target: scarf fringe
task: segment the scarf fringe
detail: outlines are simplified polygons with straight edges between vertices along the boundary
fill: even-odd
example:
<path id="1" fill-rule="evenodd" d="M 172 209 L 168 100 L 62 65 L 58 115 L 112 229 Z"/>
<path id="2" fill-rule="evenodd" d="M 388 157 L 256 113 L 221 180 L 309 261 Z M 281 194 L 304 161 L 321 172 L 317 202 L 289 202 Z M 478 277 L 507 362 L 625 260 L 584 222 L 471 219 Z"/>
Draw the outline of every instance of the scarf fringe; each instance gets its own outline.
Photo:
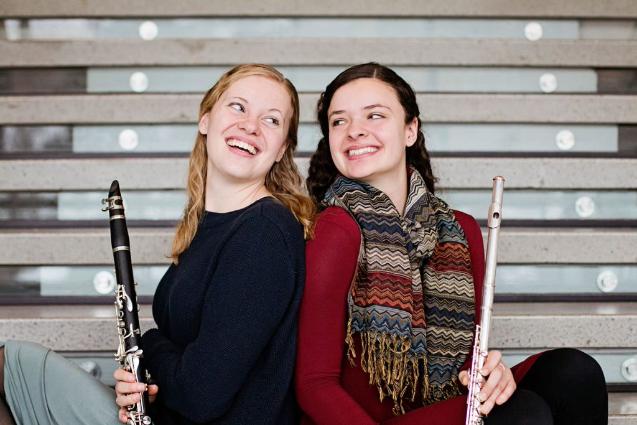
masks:
<path id="1" fill-rule="evenodd" d="M 429 383 L 428 364 L 426 354 L 416 356 L 410 353 L 411 342 L 409 338 L 372 331 L 365 331 L 360 334 L 362 348 L 361 357 L 361 367 L 369 377 L 369 384 L 377 387 L 379 394 L 379 402 L 383 401 L 385 397 L 391 398 L 394 404 L 393 412 L 396 416 L 406 413 L 402 402 L 406 397 L 412 402 L 416 400 L 417 388 L 422 370 L 421 392 L 423 405 L 427 405 L 453 397 L 461 394 L 456 376 L 441 385 Z M 348 360 L 351 366 L 355 366 L 356 351 L 354 345 L 350 319 L 348 322 L 346 339 Z"/>

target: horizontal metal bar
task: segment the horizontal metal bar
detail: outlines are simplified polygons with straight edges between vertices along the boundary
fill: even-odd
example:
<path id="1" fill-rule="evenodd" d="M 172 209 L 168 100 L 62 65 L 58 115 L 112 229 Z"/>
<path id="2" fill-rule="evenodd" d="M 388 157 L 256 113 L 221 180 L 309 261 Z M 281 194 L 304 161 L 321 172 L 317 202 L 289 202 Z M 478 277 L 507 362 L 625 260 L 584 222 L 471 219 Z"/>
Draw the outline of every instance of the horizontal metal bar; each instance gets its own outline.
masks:
<path id="1" fill-rule="evenodd" d="M 512 229 L 504 227 L 500 234 L 499 263 L 504 264 L 632 264 L 637 263 L 637 230 L 633 229 L 609 230 L 589 229 Z M 0 265 L 31 265 L 110 264 L 112 260 L 109 234 L 105 224 L 105 229 L 52 229 L 6 230 L 0 233 L 0 246 L 12 248 L 0 251 Z M 164 264 L 168 262 L 168 256 L 172 241 L 174 230 L 170 229 L 130 229 L 132 261 L 136 264 Z"/>
<path id="2" fill-rule="evenodd" d="M 569 17 L 590 18 L 618 18 L 627 19 L 637 17 L 637 7 L 632 0 L 607 0 L 603 2 L 591 0 L 544 0 L 539 8 L 536 1 L 526 0 L 504 3 L 498 0 L 436 0 L 423 2 L 419 0 L 397 0 L 389 4 L 381 2 L 371 2 L 364 0 L 353 0 L 346 2 L 335 0 L 326 0 L 319 2 L 283 2 L 275 0 L 243 0 L 239 2 L 229 2 L 221 0 L 200 1 L 194 0 L 183 0 L 177 3 L 167 0 L 140 0 L 133 2 L 122 0 L 113 0 L 106 2 L 95 0 L 74 0 L 38 1 L 4 0 L 0 5 L 0 16 L 9 17 L 150 17 L 205 16 L 363 16 L 411 17 L 418 16 L 469 17 L 511 17 L 528 18 L 532 17 L 561 18 Z"/>
<path id="3" fill-rule="evenodd" d="M 251 62 L 261 62 L 276 65 L 350 65 L 363 62 L 374 61 L 389 65 L 466 66 L 520 66 L 593 67 L 616 68 L 637 66 L 637 57 L 634 53 L 637 42 L 632 40 L 544 40 L 533 42 L 525 40 L 477 39 L 358 38 L 354 39 L 328 38 L 266 39 L 162 39 L 150 41 L 138 40 L 100 40 L 0 41 L 0 67 L 17 67 L 153 66 L 224 65 Z"/>
<path id="4" fill-rule="evenodd" d="M 432 159 L 434 174 L 439 177 L 439 189 L 485 189 L 490 187 L 493 175 L 502 175 L 506 177 L 506 187 L 512 189 L 637 189 L 637 159 L 611 158 L 445 158 Z M 181 189 L 186 187 L 187 158 L 174 158 L 70 159 L 0 160 L 0 191 L 51 191 L 108 189 L 107 182 L 117 178 L 127 190 L 142 189 Z M 301 174 L 306 175 L 310 158 L 296 158 Z"/>
<path id="5" fill-rule="evenodd" d="M 629 124 L 637 122 L 637 96 L 625 95 L 530 95 L 505 94 L 418 94 L 417 98 L 424 123 L 455 122 L 477 123 L 481 122 L 524 123 L 592 123 L 596 124 L 613 123 Z M 181 94 L 124 94 L 118 95 L 0 96 L 0 125 L 27 124 L 61 124 L 196 123 L 201 95 Z M 302 122 L 314 122 L 317 117 L 315 112 L 318 95 L 305 93 L 300 96 Z"/>

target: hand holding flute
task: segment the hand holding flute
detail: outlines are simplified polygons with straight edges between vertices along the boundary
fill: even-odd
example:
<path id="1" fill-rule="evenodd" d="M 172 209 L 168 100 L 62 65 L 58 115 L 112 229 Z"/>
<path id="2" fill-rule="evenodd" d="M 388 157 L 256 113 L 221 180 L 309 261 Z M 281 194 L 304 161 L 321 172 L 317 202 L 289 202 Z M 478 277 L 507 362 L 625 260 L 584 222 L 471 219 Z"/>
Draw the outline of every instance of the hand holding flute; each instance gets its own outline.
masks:
<path id="1" fill-rule="evenodd" d="M 464 371 L 459 374 L 460 382 L 468 387 L 469 391 L 467 403 L 466 425 L 481 425 L 483 421 L 482 416 L 488 414 L 496 404 L 500 405 L 507 401 L 515 390 L 516 386 L 511 370 L 501 361 L 501 353 L 495 350 L 488 352 L 488 344 L 495 287 L 495 276 L 497 261 L 497 244 L 501 218 L 504 178 L 498 175 L 494 178 L 491 204 L 489 209 L 488 224 L 488 235 L 485 274 L 483 282 L 483 292 L 480 324 L 476 326 L 475 337 L 471 368 L 468 372 Z"/>

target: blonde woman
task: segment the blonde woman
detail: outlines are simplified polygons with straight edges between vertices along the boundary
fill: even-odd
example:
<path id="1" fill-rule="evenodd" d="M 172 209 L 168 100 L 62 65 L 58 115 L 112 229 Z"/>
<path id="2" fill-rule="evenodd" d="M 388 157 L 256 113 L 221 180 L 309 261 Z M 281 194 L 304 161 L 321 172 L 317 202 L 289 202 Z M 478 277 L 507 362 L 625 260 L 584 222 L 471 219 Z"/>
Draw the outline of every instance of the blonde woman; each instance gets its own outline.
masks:
<path id="1" fill-rule="evenodd" d="M 262 65 L 240 65 L 227 72 L 206 94 L 201 102 L 197 138 L 190 158 L 187 203 L 182 221 L 178 225 L 172 249 L 172 263 L 159 284 L 153 302 L 153 314 L 157 327 L 146 332 L 142 338 L 145 360 L 155 384 L 149 387 L 151 413 L 156 425 L 201 423 L 212 424 L 293 424 L 296 420 L 292 382 L 295 354 L 297 313 L 304 283 L 304 234 L 308 234 L 314 205 L 301 191 L 301 179 L 293 160 L 299 116 L 298 96 L 292 84 L 273 68 Z M 127 421 L 124 407 L 138 401 L 144 386 L 131 381 L 129 373 L 118 369 L 116 393 L 96 382 L 77 382 L 76 391 L 65 395 L 74 409 L 45 406 L 46 412 L 55 412 L 54 417 L 43 419 L 36 411 L 35 418 L 39 424 L 114 423 Z M 6 364 L 11 370 L 27 367 L 11 344 L 5 348 Z M 57 391 L 58 382 L 44 382 L 49 377 L 33 374 L 46 395 Z M 32 397 L 20 387 L 20 398 Z M 114 397 L 120 407 L 119 416 L 113 401 Z M 78 421 L 71 416 L 81 411 Z M 12 408 L 23 404 L 10 402 Z"/>

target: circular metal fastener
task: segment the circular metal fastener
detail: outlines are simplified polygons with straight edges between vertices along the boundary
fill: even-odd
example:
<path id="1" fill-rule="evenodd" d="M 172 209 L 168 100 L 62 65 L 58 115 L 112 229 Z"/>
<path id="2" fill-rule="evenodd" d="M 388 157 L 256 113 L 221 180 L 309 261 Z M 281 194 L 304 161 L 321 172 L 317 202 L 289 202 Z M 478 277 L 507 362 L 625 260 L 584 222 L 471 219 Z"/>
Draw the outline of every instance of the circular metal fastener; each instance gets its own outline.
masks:
<path id="1" fill-rule="evenodd" d="M 129 84 L 132 90 L 136 92 L 145 92 L 148 88 L 149 84 L 149 80 L 146 74 L 142 72 L 134 72 L 129 79 Z"/>
<path id="2" fill-rule="evenodd" d="M 100 366 L 94 361 L 90 360 L 85 360 L 78 363 L 78 366 L 85 371 L 94 377 L 100 380 L 102 373 Z"/>
<path id="3" fill-rule="evenodd" d="M 526 38 L 530 41 L 535 41 L 540 40 L 543 36 L 543 28 L 541 24 L 537 22 L 529 22 L 525 27 L 524 32 Z"/>
<path id="4" fill-rule="evenodd" d="M 617 287 L 619 283 L 618 277 L 616 273 L 610 270 L 606 270 L 599 273 L 597 279 L 597 285 L 600 290 L 605 293 L 613 292 Z"/>
<path id="5" fill-rule="evenodd" d="M 580 217 L 585 218 L 589 217 L 593 215 L 595 211 L 595 203 L 593 199 L 587 196 L 583 196 L 578 198 L 575 204 L 575 208 L 576 212 Z"/>
<path id="6" fill-rule="evenodd" d="M 115 289 L 116 285 L 116 278 L 111 272 L 107 271 L 100 271 L 94 276 L 93 283 L 94 288 L 96 292 L 102 295 L 107 295 L 112 294 Z"/>
<path id="7" fill-rule="evenodd" d="M 5 19 L 4 22 L 5 38 L 12 41 L 14 40 L 18 40 L 22 38 L 22 31 L 21 29 L 20 20 L 14 19 Z"/>
<path id="8" fill-rule="evenodd" d="M 628 381 L 631 382 L 637 382 L 637 356 L 626 359 L 622 364 L 621 369 L 622 376 Z"/>
<path id="9" fill-rule="evenodd" d="M 139 36 L 144 40 L 150 41 L 156 38 L 158 34 L 158 27 L 156 23 L 152 21 L 146 21 L 141 23 L 138 30 Z"/>
<path id="10" fill-rule="evenodd" d="M 540 89 L 545 93 L 552 93 L 557 89 L 558 85 L 557 79 L 555 75 L 551 73 L 545 73 L 540 77 L 539 84 Z"/>
<path id="11" fill-rule="evenodd" d="M 560 130 L 556 135 L 555 139 L 557 147 L 561 150 L 569 150 L 573 148 L 575 144 L 575 137 L 572 131 L 568 130 Z"/>
<path id="12" fill-rule="evenodd" d="M 139 139 L 138 135 L 136 131 L 131 129 L 126 129 L 121 131 L 118 137 L 118 142 L 121 148 L 128 151 L 136 149 L 139 143 Z"/>

